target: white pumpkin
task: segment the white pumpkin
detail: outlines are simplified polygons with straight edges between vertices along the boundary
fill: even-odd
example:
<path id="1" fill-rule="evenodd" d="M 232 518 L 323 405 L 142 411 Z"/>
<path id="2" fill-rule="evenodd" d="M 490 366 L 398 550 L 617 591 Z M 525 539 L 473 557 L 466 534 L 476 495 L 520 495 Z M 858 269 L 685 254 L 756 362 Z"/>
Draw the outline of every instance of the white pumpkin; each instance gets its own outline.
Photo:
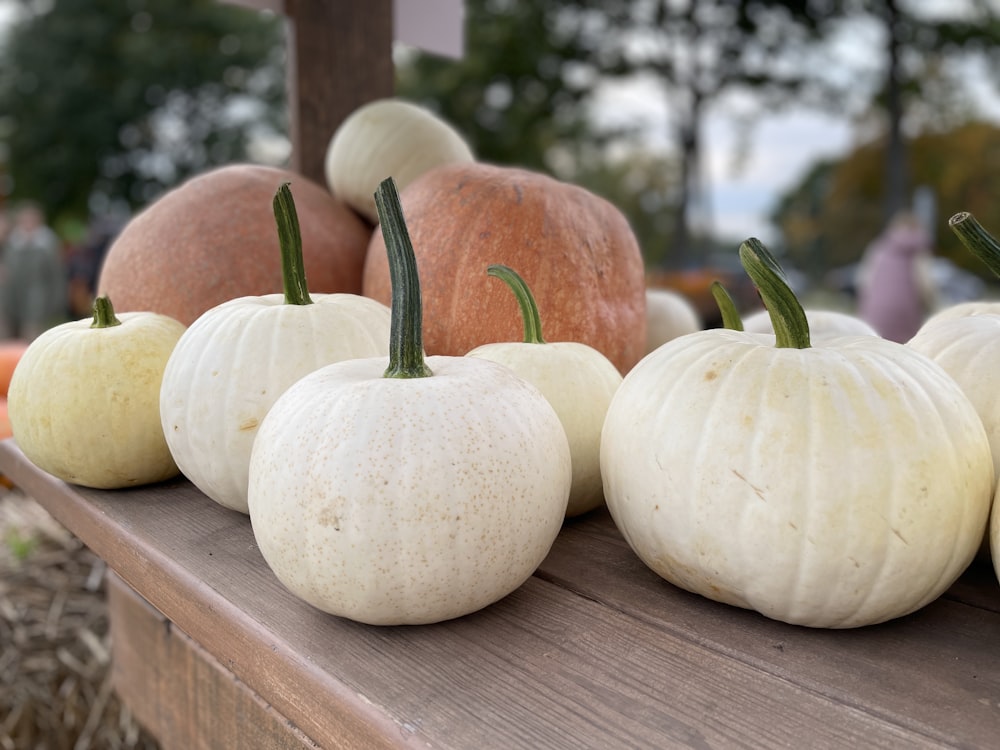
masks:
<path id="1" fill-rule="evenodd" d="M 982 300 L 963 303 L 945 308 L 929 318 L 905 345 L 935 361 L 957 382 L 974 406 L 982 421 L 990 442 L 996 476 L 1000 479 L 1000 392 L 995 375 L 1000 371 L 1000 303 Z M 1000 246 L 969 213 L 960 213 L 951 218 L 950 225 L 968 249 L 996 271 L 1000 271 Z M 980 549 L 980 558 L 987 559 L 990 555 L 990 537 L 987 531 Z"/>
<path id="2" fill-rule="evenodd" d="M 8 393 L 8 411 L 13 434 L 23 454 L 39 468 L 69 483 L 100 489 L 114 489 L 153 483 L 176 476 L 178 472 L 161 430 L 158 401 L 159 390 L 166 362 L 186 327 L 169 316 L 148 312 L 128 312 L 115 315 L 110 299 L 103 295 L 94 302 L 94 318 L 67 322 L 44 331 L 26 349 L 13 372 Z"/>
<path id="3" fill-rule="evenodd" d="M 922 327 L 944 320 L 968 317 L 983 314 L 1000 314 L 1000 302 L 993 300 L 975 300 L 955 304 L 942 308 L 926 319 Z"/>
<path id="4" fill-rule="evenodd" d="M 947 372 L 971 401 L 982 421 L 990 442 L 995 469 L 1000 477 L 1000 388 L 995 374 L 1000 372 L 1000 314 L 983 313 L 957 317 L 944 317 L 927 321 L 906 346 L 933 360 Z"/>
<path id="5" fill-rule="evenodd" d="M 294 594 L 323 611 L 370 624 L 417 624 L 435 622 L 467 614 L 493 603 L 521 585 L 546 556 L 562 525 L 571 481 L 570 449 L 558 416 L 540 391 L 502 365 L 475 357 L 424 357 L 421 348 L 420 298 L 415 261 L 391 179 L 380 185 L 379 204 L 393 278 L 393 324 L 389 358 L 360 359 L 328 365 L 300 379 L 279 398 L 263 421 L 254 445 L 250 468 L 249 509 L 254 535 L 263 557 L 279 580 Z"/>
<path id="6" fill-rule="evenodd" d="M 662 288 L 646 288 L 647 308 L 647 333 L 646 354 L 666 342 L 683 335 L 701 330 L 704 324 L 699 313 L 692 303 L 682 293 Z"/>
<path id="7" fill-rule="evenodd" d="M 286 293 L 243 297 L 215 306 L 198 317 L 184 333 L 166 364 L 159 399 L 162 428 L 171 452 L 182 473 L 208 497 L 223 506 L 246 514 L 250 455 L 259 424 L 280 394 L 299 378 L 321 366 L 346 359 L 386 354 L 391 311 L 383 303 L 358 295 L 343 293 L 308 295 L 294 208 L 287 185 L 282 185 L 274 202 L 279 227 L 290 222 L 295 228 L 291 236 L 281 238 Z"/>
<path id="8" fill-rule="evenodd" d="M 542 335 L 540 316 L 533 295 L 525 282 L 514 270 L 505 266 L 491 265 L 487 272 L 500 278 L 512 288 L 521 308 L 525 330 L 524 340 L 520 342 L 500 342 L 482 345 L 469 352 L 467 356 L 488 359 L 504 365 L 539 389 L 553 407 L 561 422 L 569 441 L 572 465 L 572 481 L 566 513 L 567 517 L 579 515 L 603 505 L 603 485 L 600 473 L 600 437 L 607 408 L 622 379 L 620 372 L 606 356 L 591 346 L 578 342 L 546 342 Z"/>
<path id="9" fill-rule="evenodd" d="M 982 540 L 993 495 L 993 467 L 986 433 L 969 399 L 938 365 L 903 345 L 870 336 L 835 338 L 810 347 L 805 314 L 777 273 L 774 259 L 755 241 L 746 242 L 739 253 L 774 315 L 779 332 L 774 346 L 757 334 L 716 329 L 675 339 L 648 356 L 627 375 L 608 409 L 601 447 L 606 503 L 629 545 L 650 568 L 675 585 L 719 601 L 756 610 L 774 619 L 814 627 L 845 628 L 877 623 L 912 612 L 938 597 L 967 567 Z"/>
<path id="10" fill-rule="evenodd" d="M 805 312 L 812 340 L 816 340 L 821 337 L 844 335 L 862 335 L 877 336 L 875 329 L 857 316 L 842 311 L 811 308 L 806 308 Z M 769 312 L 765 308 L 754 312 L 743 319 L 744 330 L 748 332 L 774 334 Z"/>
<path id="11" fill-rule="evenodd" d="M 353 111 L 339 126 L 333 135 L 327 149 L 324 166 L 327 183 L 333 193 L 372 223 L 379 223 L 373 195 L 380 182 L 391 175 L 401 190 L 426 171 L 444 164 L 473 161 L 474 157 L 469 145 L 455 128 L 429 109 L 398 98 L 385 98 L 370 102 Z"/>

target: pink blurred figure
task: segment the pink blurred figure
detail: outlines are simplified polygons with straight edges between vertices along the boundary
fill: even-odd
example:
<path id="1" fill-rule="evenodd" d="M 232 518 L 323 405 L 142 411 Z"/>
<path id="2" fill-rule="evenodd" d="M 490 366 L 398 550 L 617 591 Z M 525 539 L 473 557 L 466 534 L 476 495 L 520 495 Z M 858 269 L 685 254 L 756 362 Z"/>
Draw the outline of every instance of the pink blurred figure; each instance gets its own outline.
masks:
<path id="1" fill-rule="evenodd" d="M 929 234 L 917 216 L 907 211 L 896 216 L 883 233 L 876 238 L 866 250 L 859 270 L 858 289 L 858 315 L 886 339 L 904 343 L 914 335 L 934 308 L 936 292 L 930 274 L 931 251 Z"/>

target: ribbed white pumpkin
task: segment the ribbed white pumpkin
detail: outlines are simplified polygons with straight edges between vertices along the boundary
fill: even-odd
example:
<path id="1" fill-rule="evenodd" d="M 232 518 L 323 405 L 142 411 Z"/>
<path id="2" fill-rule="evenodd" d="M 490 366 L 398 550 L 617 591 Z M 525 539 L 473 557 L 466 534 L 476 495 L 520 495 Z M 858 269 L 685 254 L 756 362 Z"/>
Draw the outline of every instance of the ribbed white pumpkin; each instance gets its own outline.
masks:
<path id="1" fill-rule="evenodd" d="M 983 423 L 990 441 L 995 469 L 1000 473 L 1000 390 L 995 375 L 1000 372 L 1000 314 L 981 313 L 959 317 L 945 317 L 927 321 L 906 346 L 935 361 L 953 378 L 973 404 Z"/>
<path id="2" fill-rule="evenodd" d="M 186 327 L 168 316 L 150 312 L 128 312 L 115 315 L 110 299 L 103 295 L 94 302 L 94 318 L 68 322 L 49 329 L 32 341 L 14 369 L 8 392 L 8 413 L 14 437 L 25 456 L 43 470 L 67 482 L 100 489 L 114 489 L 162 481 L 178 474 L 160 426 L 158 394 L 166 362 Z"/>
<path id="3" fill-rule="evenodd" d="M 390 312 L 387 306 L 363 296 L 343 293 L 308 295 L 302 263 L 301 246 L 290 191 L 283 185 L 275 199 L 276 217 L 282 200 L 286 214 L 277 220 L 294 222 L 294 237 L 281 239 L 287 293 L 237 298 L 205 311 L 184 333 L 167 362 L 160 391 L 160 418 L 169 449 L 182 473 L 209 498 L 226 507 L 246 514 L 250 455 L 259 424 L 280 394 L 302 376 L 326 364 L 352 358 L 387 354 Z M 293 297 L 302 303 L 288 301 Z"/>
<path id="4" fill-rule="evenodd" d="M 800 307 L 795 329 L 784 328 L 777 347 L 757 334 L 715 329 L 675 339 L 648 356 L 627 375 L 609 407 L 602 438 L 602 471 L 608 508 L 629 544 L 650 568 L 679 587 L 786 622 L 816 627 L 845 628 L 876 623 L 910 613 L 935 599 L 959 576 L 973 558 L 985 530 L 993 493 L 993 469 L 988 439 L 972 404 L 953 380 L 934 362 L 906 347 L 877 337 L 849 337 L 798 349 L 806 321 Z M 769 256 L 759 243 L 747 242 L 740 253 L 753 276 Z M 783 304 L 778 315 L 788 320 Z"/>
<path id="5" fill-rule="evenodd" d="M 703 328 L 703 322 L 696 308 L 683 294 L 672 290 L 657 288 L 646 288 L 647 334 L 646 353 L 650 352 L 662 344 L 679 336 L 698 331 Z"/>
<path id="6" fill-rule="evenodd" d="M 924 324 L 933 323 L 943 320 L 973 316 L 983 314 L 1000 314 L 1000 302 L 983 300 L 978 300 L 959 303 L 942 308 L 929 317 Z"/>
<path id="7" fill-rule="evenodd" d="M 511 287 L 519 302 L 525 326 L 524 340 L 519 342 L 500 342 L 482 345 L 469 352 L 467 356 L 488 359 L 506 366 L 540 390 L 558 415 L 569 441 L 572 461 L 572 482 L 566 513 L 567 517 L 579 515 L 603 505 L 603 485 L 600 473 L 600 437 L 607 408 L 623 377 L 612 362 L 598 350 L 580 342 L 546 342 L 543 337 L 540 317 L 533 295 L 524 280 L 511 268 L 493 264 L 487 272 L 502 279 Z"/>
<path id="8" fill-rule="evenodd" d="M 848 313 L 835 310 L 805 308 L 805 312 L 809 327 L 810 335 L 814 341 L 819 337 L 843 335 L 863 335 L 878 336 L 877 332 L 868 323 L 856 316 Z M 750 314 L 743 319 L 744 331 L 758 333 L 774 333 L 770 315 L 767 310 L 763 309 Z"/>
<path id="9" fill-rule="evenodd" d="M 255 441 L 250 468 L 249 510 L 254 534 L 264 559 L 281 582 L 301 599 L 326 612 L 371 624 L 421 624 L 459 617 L 491 604 L 523 584 L 547 554 L 563 523 L 571 478 L 569 444 L 557 415 L 538 389 L 497 363 L 470 357 L 423 357 L 420 342 L 420 300 L 415 261 L 392 182 L 380 185 L 380 203 L 393 277 L 393 327 L 389 358 L 362 359 L 328 365 L 302 378 L 282 395 L 265 418 Z"/>
<path id="10" fill-rule="evenodd" d="M 328 146 L 324 165 L 327 184 L 335 195 L 373 223 L 379 223 L 373 195 L 380 182 L 391 174 L 400 191 L 424 172 L 443 164 L 474 161 L 474 157 L 469 145 L 454 127 L 429 109 L 398 98 L 386 98 L 370 102 L 353 111 L 338 127 Z"/>
<path id="11" fill-rule="evenodd" d="M 982 300 L 964 303 L 945 308 L 926 320 L 907 346 L 934 360 L 955 380 L 973 404 L 983 423 L 990 442 L 996 476 L 1000 479 L 1000 390 L 995 377 L 1000 370 L 1000 302 Z M 951 217 L 950 225 L 966 247 L 996 273 L 1000 275 L 1000 245 L 970 214 L 962 212 Z M 984 537 L 980 553 L 985 560 L 989 555 L 990 541 L 988 532 Z"/>

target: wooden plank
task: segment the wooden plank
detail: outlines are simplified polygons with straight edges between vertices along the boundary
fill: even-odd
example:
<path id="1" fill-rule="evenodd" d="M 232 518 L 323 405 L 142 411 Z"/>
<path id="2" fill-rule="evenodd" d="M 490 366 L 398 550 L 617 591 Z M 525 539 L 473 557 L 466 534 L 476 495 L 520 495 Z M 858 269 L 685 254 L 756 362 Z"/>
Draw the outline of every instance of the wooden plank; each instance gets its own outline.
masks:
<path id="1" fill-rule="evenodd" d="M 332 2 L 328 0 L 295 0 L 292 6 L 291 40 L 289 46 L 289 97 L 295 105 L 289 107 L 293 150 L 292 168 L 322 185 L 326 184 L 324 162 L 329 142 L 340 123 L 359 106 L 375 99 L 391 96 L 394 90 L 392 0 L 367 0 L 363 2 Z"/>
<path id="2" fill-rule="evenodd" d="M 508 597 L 478 613 L 439 625 L 407 628 L 374 628 L 327 616 L 295 599 L 279 585 L 258 554 L 247 518 L 214 505 L 183 479 L 147 488 L 109 493 L 70 487 L 32 468 L 10 439 L 0 444 L 0 468 L 103 557 L 128 583 L 264 699 L 324 747 L 408 746 L 537 748 L 702 747 L 907 747 L 980 746 L 999 729 L 993 714 L 959 702 L 955 718 L 940 725 L 924 718 L 925 706 L 902 705 L 891 692 L 911 689 L 886 678 L 842 696 L 822 683 L 826 667 L 812 663 L 828 657 L 840 663 L 832 676 L 856 670 L 891 672 L 900 667 L 926 682 L 918 694 L 947 701 L 954 670 L 945 677 L 915 669 L 928 654 L 914 647 L 899 626 L 885 626 L 885 638 L 897 646 L 889 652 L 857 651 L 845 632 L 839 654 L 810 654 L 783 625 L 692 597 L 675 615 L 660 608 L 662 590 L 622 544 L 577 545 L 587 524 L 569 524 L 541 573 Z M 991 619 L 974 649 L 965 635 L 957 639 L 964 660 L 996 652 L 997 622 Z M 984 667 L 984 698 L 996 687 L 997 674 Z M 554 568 L 575 563 L 578 571 L 557 582 Z M 972 610 L 946 602 L 944 626 L 952 609 Z M 602 569 L 597 587 L 586 580 Z M 602 535 L 614 539 L 605 517 Z"/>
<path id="3" fill-rule="evenodd" d="M 363 3 L 326 0 L 226 0 L 252 9 L 282 12 L 288 16 L 287 67 L 287 108 L 289 115 L 289 134 L 292 144 L 291 169 L 325 186 L 324 160 L 329 141 L 340 124 L 350 113 L 367 102 L 393 95 L 395 70 L 392 55 L 393 33 L 393 0 L 367 0 Z"/>
<path id="4" fill-rule="evenodd" d="M 319 747 L 205 651 L 164 617 L 114 574 L 107 576 L 112 649 L 112 676 L 115 689 L 142 725 L 155 736 L 163 750 L 211 750 L 236 747 L 267 748 L 274 750 L 311 750 Z"/>
<path id="5" fill-rule="evenodd" d="M 971 746 L 985 747 L 994 743 L 1000 729 L 1000 588 L 981 563 L 972 567 L 950 593 L 915 614 L 876 626 L 842 631 L 792 626 L 768 619 L 756 613 L 720 604 L 681 590 L 661 579 L 632 554 L 605 510 L 567 524 L 560 542 L 538 572 L 543 578 L 655 626 L 838 701 L 945 742 L 960 738 Z"/>

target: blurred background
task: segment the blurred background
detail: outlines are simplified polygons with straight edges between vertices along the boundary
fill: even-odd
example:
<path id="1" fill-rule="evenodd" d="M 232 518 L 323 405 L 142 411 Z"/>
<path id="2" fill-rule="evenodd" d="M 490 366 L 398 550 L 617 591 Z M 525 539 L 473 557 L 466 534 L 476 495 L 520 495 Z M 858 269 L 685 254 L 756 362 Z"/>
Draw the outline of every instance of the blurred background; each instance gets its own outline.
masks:
<path id="1" fill-rule="evenodd" d="M 941 304 L 999 295 L 996 279 L 948 231 L 947 219 L 958 211 L 972 211 L 986 228 L 1000 232 L 1000 0 L 465 0 L 465 53 L 457 60 L 396 44 L 397 93 L 435 110 L 463 133 L 481 160 L 541 170 L 605 196 L 627 215 L 640 243 L 651 285 L 677 289 L 711 318 L 710 281 L 720 277 L 739 299 L 752 295 L 736 255 L 740 241 L 757 236 L 777 255 L 805 304 L 854 311 L 858 263 L 869 244 L 903 208 L 915 211 L 932 236 L 932 274 Z M 290 156 L 286 99 L 286 20 L 271 13 L 208 0 L 0 0 L 0 246 L 11 234 L 15 210 L 27 204 L 39 208 L 60 256 L 66 287 L 51 320 L 87 316 L 102 253 L 129 217 L 174 185 L 207 168 L 242 160 L 285 167 Z M 17 503 L 14 487 L 0 501 L 0 748 L 155 747 L 111 693 L 101 562 L 29 504 Z"/>
<path id="2" fill-rule="evenodd" d="M 973 211 L 986 227 L 1000 227 L 1000 207 L 992 198 L 1000 160 L 1000 98 L 997 91 L 1000 49 L 1000 0 L 699 0 L 465 0 L 465 55 L 456 60 L 396 45 L 398 93 L 435 110 L 461 130 L 481 160 L 530 167 L 582 185 L 610 199 L 628 216 L 640 242 L 652 282 L 698 296 L 715 276 L 742 284 L 736 252 L 740 240 L 756 235 L 779 257 L 801 295 L 850 308 L 856 265 L 865 248 L 900 208 L 916 209 L 933 233 L 934 273 L 944 303 L 990 293 L 995 278 L 950 235 L 946 219 L 959 210 Z M 39 204 L 81 277 L 93 272 L 108 238 L 133 212 L 188 176 L 215 165 L 241 160 L 284 165 L 290 155 L 285 104 L 285 28 L 280 16 L 207 0 L 0 0 L 0 211 L 26 200 Z"/>

